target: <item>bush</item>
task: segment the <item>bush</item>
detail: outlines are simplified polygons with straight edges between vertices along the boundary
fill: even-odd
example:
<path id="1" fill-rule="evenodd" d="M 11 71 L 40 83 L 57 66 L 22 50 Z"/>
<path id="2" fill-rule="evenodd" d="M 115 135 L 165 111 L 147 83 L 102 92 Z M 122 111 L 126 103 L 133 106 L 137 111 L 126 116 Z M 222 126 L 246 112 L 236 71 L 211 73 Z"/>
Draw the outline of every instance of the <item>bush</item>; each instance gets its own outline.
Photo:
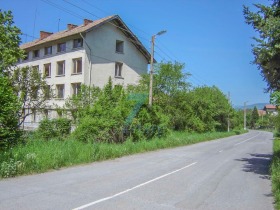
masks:
<path id="1" fill-rule="evenodd" d="M 70 134 L 71 130 L 71 120 L 64 118 L 59 118 L 55 119 L 51 119 L 53 120 L 47 119 L 43 119 L 40 123 L 37 132 L 43 139 L 48 140 L 52 138 L 61 138 L 65 137 Z"/>
<path id="2" fill-rule="evenodd" d="M 128 136 L 134 141 L 145 139 L 150 139 L 154 137 L 162 137 L 167 135 L 169 131 L 168 126 L 169 128 L 169 118 L 165 115 L 163 113 L 161 108 L 157 106 L 148 107 L 147 105 L 144 105 L 141 109 L 137 115 L 133 120 L 132 124 L 131 124 L 126 132 L 127 137 Z"/>

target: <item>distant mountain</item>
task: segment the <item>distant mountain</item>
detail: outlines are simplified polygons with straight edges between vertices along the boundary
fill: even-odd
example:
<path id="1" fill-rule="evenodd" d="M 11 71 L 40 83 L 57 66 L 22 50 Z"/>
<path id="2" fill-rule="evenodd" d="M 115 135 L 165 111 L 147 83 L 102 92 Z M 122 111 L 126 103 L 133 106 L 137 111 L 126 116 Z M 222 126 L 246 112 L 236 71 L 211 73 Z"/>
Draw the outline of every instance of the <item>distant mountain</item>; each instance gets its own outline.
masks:
<path id="1" fill-rule="evenodd" d="M 246 109 L 252 109 L 256 106 L 259 110 L 264 108 L 265 104 L 266 105 L 270 103 L 255 103 L 257 104 L 246 105 Z M 240 106 L 236 106 L 233 108 L 238 109 L 244 109 L 244 105 Z"/>

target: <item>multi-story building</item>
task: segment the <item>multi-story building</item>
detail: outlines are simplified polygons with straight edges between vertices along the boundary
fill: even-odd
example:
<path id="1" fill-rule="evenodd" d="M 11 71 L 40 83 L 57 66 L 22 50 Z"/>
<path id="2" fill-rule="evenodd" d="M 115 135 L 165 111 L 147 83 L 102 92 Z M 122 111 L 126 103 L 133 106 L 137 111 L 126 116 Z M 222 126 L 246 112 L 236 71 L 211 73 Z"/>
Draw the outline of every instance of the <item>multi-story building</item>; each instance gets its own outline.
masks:
<path id="1" fill-rule="evenodd" d="M 18 63 L 17 67 L 30 66 L 38 69 L 42 74 L 46 75 L 46 81 L 55 92 L 57 97 L 51 100 L 49 104 L 63 105 L 65 99 L 73 94 L 77 94 L 82 84 L 91 85 L 102 87 L 108 82 L 108 78 L 111 77 L 114 84 L 120 84 L 125 86 L 129 84 L 136 84 L 142 74 L 147 72 L 147 67 L 150 60 L 150 54 L 138 39 L 126 25 L 119 16 L 115 15 L 94 21 L 84 19 L 84 23 L 78 26 L 73 24 L 68 24 L 66 30 L 55 33 L 40 31 L 40 38 L 34 41 L 21 45 L 20 48 L 26 51 L 26 57 Z M 33 124 L 33 127 L 42 117 L 42 113 L 35 113 L 26 119 L 27 124 L 25 126 Z M 55 110 L 49 109 L 45 114 L 52 118 L 58 117 Z"/>

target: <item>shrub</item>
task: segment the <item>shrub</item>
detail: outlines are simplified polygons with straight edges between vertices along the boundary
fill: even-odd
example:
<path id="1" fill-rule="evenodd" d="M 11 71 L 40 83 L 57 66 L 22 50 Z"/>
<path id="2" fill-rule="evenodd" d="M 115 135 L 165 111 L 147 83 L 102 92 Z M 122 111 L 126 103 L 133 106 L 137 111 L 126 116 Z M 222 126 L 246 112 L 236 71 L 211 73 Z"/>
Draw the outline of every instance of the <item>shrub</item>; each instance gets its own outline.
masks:
<path id="1" fill-rule="evenodd" d="M 60 138 L 65 137 L 70 134 L 71 130 L 71 120 L 64 118 L 60 118 L 56 119 L 51 119 L 53 120 L 47 119 L 43 119 L 40 123 L 37 132 L 42 138 L 48 140 L 52 138 Z"/>

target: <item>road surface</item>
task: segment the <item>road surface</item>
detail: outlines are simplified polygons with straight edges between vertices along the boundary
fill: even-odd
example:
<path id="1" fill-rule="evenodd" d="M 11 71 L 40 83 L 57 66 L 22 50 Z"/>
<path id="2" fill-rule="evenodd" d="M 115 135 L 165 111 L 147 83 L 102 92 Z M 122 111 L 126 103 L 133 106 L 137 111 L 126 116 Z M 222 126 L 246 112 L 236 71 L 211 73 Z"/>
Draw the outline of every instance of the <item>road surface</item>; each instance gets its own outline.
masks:
<path id="1" fill-rule="evenodd" d="M 42 174 L 13 178 L 0 181 L 0 209 L 6 210 L 13 209 L 39 210 L 43 209 L 96 209 L 100 210 L 121 209 L 162 209 L 171 210 L 175 209 L 206 210 L 223 210 L 227 209 L 246 210 L 268 210 L 273 209 L 273 199 L 271 191 L 271 183 L 268 170 L 272 154 L 272 133 L 257 131 L 250 131 L 249 133 L 194 145 L 129 156 L 117 159 L 54 171 Z"/>

